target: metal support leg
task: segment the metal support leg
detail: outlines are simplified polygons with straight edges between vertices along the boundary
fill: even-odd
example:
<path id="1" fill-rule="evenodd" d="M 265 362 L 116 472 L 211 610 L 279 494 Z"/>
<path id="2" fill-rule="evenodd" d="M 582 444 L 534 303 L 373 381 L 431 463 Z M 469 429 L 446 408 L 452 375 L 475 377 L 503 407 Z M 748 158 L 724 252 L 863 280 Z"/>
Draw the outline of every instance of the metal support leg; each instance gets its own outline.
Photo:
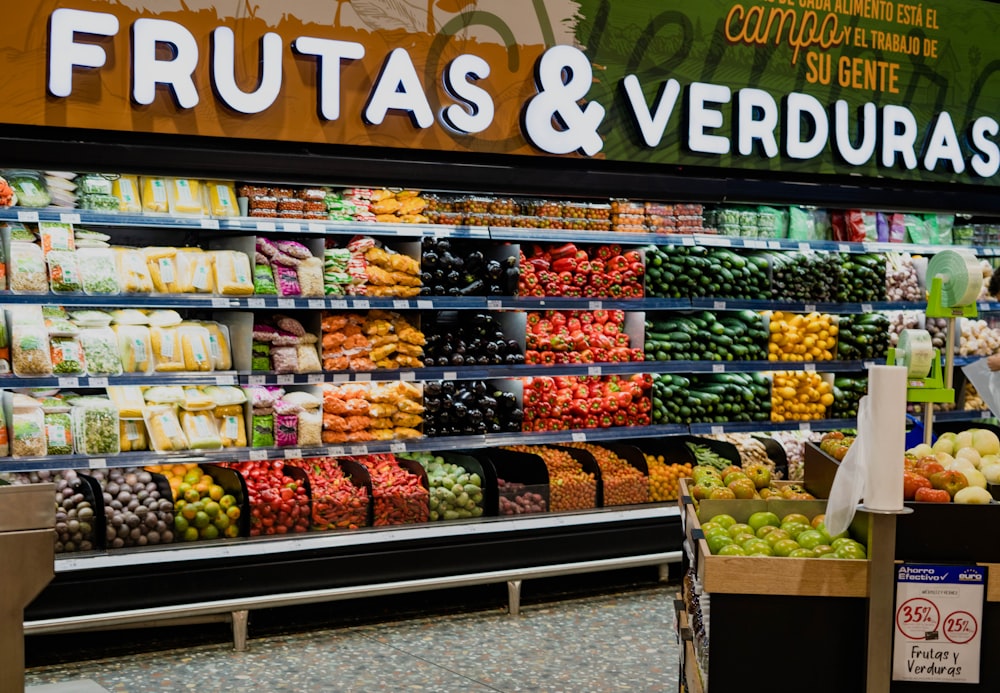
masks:
<path id="1" fill-rule="evenodd" d="M 894 601 L 896 514 L 870 513 L 871 527 L 869 549 L 870 562 L 867 646 L 867 693 L 889 693 L 892 671 L 892 642 L 894 626 Z"/>
<path id="2" fill-rule="evenodd" d="M 665 583 L 669 581 L 670 564 L 666 563 L 658 565 L 658 581 L 661 583 Z"/>
<path id="3" fill-rule="evenodd" d="M 234 648 L 235 652 L 243 652 L 247 651 L 248 625 L 248 620 L 249 610 L 240 610 L 231 612 L 231 618 Z"/>
<path id="4" fill-rule="evenodd" d="M 509 612 L 510 616 L 518 616 L 520 612 L 520 600 L 522 581 L 520 580 L 507 581 L 508 590 Z"/>

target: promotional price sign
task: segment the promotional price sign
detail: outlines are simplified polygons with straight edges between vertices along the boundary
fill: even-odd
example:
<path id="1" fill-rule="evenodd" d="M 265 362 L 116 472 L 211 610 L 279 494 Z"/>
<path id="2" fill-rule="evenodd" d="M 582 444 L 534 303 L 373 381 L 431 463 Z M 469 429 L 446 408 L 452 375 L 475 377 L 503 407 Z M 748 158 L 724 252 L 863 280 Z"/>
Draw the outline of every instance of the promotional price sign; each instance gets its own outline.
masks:
<path id="1" fill-rule="evenodd" d="M 903 564 L 897 568 L 893 672 L 893 680 L 979 684 L 983 601 L 985 596 L 986 568 L 974 566 Z"/>

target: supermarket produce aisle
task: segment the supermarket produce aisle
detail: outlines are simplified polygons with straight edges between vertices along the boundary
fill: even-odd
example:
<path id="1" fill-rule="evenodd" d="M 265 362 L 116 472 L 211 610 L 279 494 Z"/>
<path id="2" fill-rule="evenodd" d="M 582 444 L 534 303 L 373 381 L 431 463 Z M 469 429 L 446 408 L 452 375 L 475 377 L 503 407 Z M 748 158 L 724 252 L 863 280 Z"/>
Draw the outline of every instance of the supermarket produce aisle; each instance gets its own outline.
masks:
<path id="1" fill-rule="evenodd" d="M 226 644 L 29 670 L 26 679 L 29 693 L 65 693 L 54 688 L 31 688 L 54 683 L 89 680 L 113 693 L 145 693 L 153 691 L 295 691 L 299 692 L 438 691 L 464 690 L 473 693 L 527 691 L 644 691 L 676 691 L 678 658 L 673 629 L 673 596 L 678 587 L 668 585 L 626 592 L 522 607 L 521 617 L 511 617 L 497 610 L 460 615 L 451 615 L 251 640 L 249 653 L 236 653 Z M 100 689 L 79 687 L 64 690 L 92 693 Z"/>

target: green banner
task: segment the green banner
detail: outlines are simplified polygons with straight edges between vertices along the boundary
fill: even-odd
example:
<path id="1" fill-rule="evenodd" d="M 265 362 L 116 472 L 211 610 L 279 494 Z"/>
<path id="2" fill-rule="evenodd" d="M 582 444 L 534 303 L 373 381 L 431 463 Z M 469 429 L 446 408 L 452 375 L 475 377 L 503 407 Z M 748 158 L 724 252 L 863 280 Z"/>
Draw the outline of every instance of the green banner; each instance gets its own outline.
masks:
<path id="1" fill-rule="evenodd" d="M 995 184 L 1000 155 L 995 143 L 1000 99 L 1000 7 L 984 2 L 957 0 L 916 3 L 875 0 L 701 0 L 694 2 L 612 2 L 608 0 L 581 0 L 575 37 L 593 64 L 595 81 L 587 97 L 608 109 L 599 131 L 605 140 L 601 155 L 616 160 L 818 174 L 844 174 L 983 184 Z M 642 87 L 652 138 L 644 138 L 635 116 L 637 102 L 623 85 L 629 81 Z M 662 92 L 664 108 L 676 92 L 676 101 L 664 126 L 651 120 Z M 817 106 L 825 112 L 825 124 L 812 115 Z M 730 92 L 726 103 L 703 101 L 704 97 L 720 98 Z M 700 128 L 714 117 L 719 128 Z M 767 135 L 773 122 L 773 142 Z"/>

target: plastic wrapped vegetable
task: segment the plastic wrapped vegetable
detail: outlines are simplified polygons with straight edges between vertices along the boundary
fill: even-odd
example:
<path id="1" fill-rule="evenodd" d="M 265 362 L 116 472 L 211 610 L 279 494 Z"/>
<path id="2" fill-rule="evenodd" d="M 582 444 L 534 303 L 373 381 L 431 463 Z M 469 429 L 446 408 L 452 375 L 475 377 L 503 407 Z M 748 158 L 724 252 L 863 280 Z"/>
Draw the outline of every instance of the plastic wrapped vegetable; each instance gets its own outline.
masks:
<path id="1" fill-rule="evenodd" d="M 55 222 L 39 222 L 39 231 L 43 253 L 47 256 L 51 251 L 71 251 L 75 250 L 75 238 L 71 224 Z"/>
<path id="2" fill-rule="evenodd" d="M 175 407 L 171 405 L 157 405 L 146 407 L 143 412 L 143 416 L 149 436 L 150 443 L 155 451 L 163 452 L 188 449 L 188 442 L 179 422 Z"/>
<path id="3" fill-rule="evenodd" d="M 202 325 L 208 330 L 209 348 L 214 369 L 217 370 L 230 370 L 232 367 L 232 360 L 228 326 L 215 322 L 206 322 Z"/>
<path id="4" fill-rule="evenodd" d="M 143 451 L 148 450 L 149 444 L 146 434 L 145 423 L 141 420 L 130 420 L 122 419 L 120 422 L 120 443 L 122 452 L 139 451 Z"/>
<path id="5" fill-rule="evenodd" d="M 254 284 L 254 278 L 247 255 L 236 251 L 218 251 L 214 253 L 216 286 L 218 293 L 225 296 L 244 296 L 253 294 L 255 289 Z"/>
<path id="6" fill-rule="evenodd" d="M 304 447 L 314 447 L 322 445 L 322 414 L 318 407 L 298 412 L 297 419 L 298 445 Z"/>
<path id="7" fill-rule="evenodd" d="M 77 253 L 84 292 L 89 295 L 118 295 L 121 291 L 118 279 L 118 271 L 114 251 L 109 248 L 80 248 Z"/>
<path id="8" fill-rule="evenodd" d="M 240 405 L 247 401 L 245 392 L 240 388 L 232 386 L 213 386 L 204 386 L 203 391 L 211 397 L 215 406 L 219 407 L 236 405 Z"/>
<path id="9" fill-rule="evenodd" d="M 267 371 L 271 370 L 271 360 L 270 355 L 271 347 L 270 343 L 254 341 L 252 345 L 252 352 L 251 369 L 255 371 Z"/>
<path id="10" fill-rule="evenodd" d="M 54 293 L 80 293 L 83 288 L 81 274 L 76 252 L 60 250 L 49 252 L 47 258 L 50 290 Z"/>
<path id="11" fill-rule="evenodd" d="M 46 454 L 47 446 L 44 429 L 44 413 L 40 402 L 28 396 L 15 394 L 12 401 L 11 429 L 13 437 L 11 447 L 11 456 L 16 457 L 25 457 L 42 456 Z"/>
<path id="12" fill-rule="evenodd" d="M 43 324 L 25 324 L 16 319 L 11 321 L 13 326 L 12 343 L 13 369 L 16 376 L 51 376 L 53 372 L 48 336 Z"/>
<path id="13" fill-rule="evenodd" d="M 231 217 L 239 215 L 235 188 L 232 182 L 211 181 L 204 183 L 207 190 L 208 213 L 215 217 Z"/>
<path id="14" fill-rule="evenodd" d="M 44 412 L 45 431 L 47 444 L 47 455 L 66 455 L 74 453 L 73 442 L 72 419 L 69 405 L 64 405 L 63 407 L 50 409 Z"/>
<path id="15" fill-rule="evenodd" d="M 182 404 L 185 400 L 184 390 L 179 386 L 153 386 L 143 392 L 143 396 L 146 402 L 150 404 L 163 404 L 178 405 Z"/>
<path id="16" fill-rule="evenodd" d="M 83 349 L 78 336 L 50 336 L 50 350 L 54 373 L 63 376 L 80 376 L 86 374 L 86 363 Z"/>
<path id="17" fill-rule="evenodd" d="M 92 455 L 119 454 L 120 450 L 120 442 L 119 413 L 117 407 L 109 400 L 97 398 L 82 398 L 74 403 L 72 409 L 74 441 L 79 454 Z"/>
<path id="18" fill-rule="evenodd" d="M 275 425 L 275 418 L 274 414 L 260 414 L 254 413 L 252 419 L 252 439 L 251 443 L 253 448 L 268 447 L 273 447 L 275 443 L 275 437 L 274 433 Z"/>
<path id="19" fill-rule="evenodd" d="M 144 177 L 140 179 L 142 191 L 141 198 L 143 213 L 165 213 L 169 212 L 169 205 L 166 181 L 162 178 Z"/>
<path id="20" fill-rule="evenodd" d="M 123 293 L 151 293 L 153 289 L 153 283 L 143 250 L 132 248 L 116 248 L 115 252 L 120 286 Z"/>
<path id="21" fill-rule="evenodd" d="M 214 414 L 223 447 L 247 447 L 246 427 L 243 406 L 236 404 L 220 406 L 215 408 Z"/>
<path id="22" fill-rule="evenodd" d="M 323 268 L 323 262 L 320 258 L 310 257 L 302 261 L 296 269 L 297 277 L 302 297 L 321 297 L 325 295 Z"/>
<path id="23" fill-rule="evenodd" d="M 48 292 L 49 286 L 44 257 L 41 247 L 33 243 L 17 242 L 10 242 L 10 290 L 17 294 L 43 294 Z"/>
<path id="24" fill-rule="evenodd" d="M 215 293 L 214 253 L 205 253 L 199 249 L 186 248 L 178 252 L 177 256 L 178 290 L 182 293 Z"/>
<path id="25" fill-rule="evenodd" d="M 7 170 L 3 172 L 3 176 L 17 197 L 18 205 L 25 207 L 33 207 L 37 208 L 50 206 L 52 200 L 43 175 L 39 171 L 21 170 Z"/>
<path id="26" fill-rule="evenodd" d="M 137 386 L 112 386 L 107 389 L 109 397 L 119 410 L 119 414 L 122 419 L 141 419 L 143 409 L 146 404 L 141 387 Z"/>
<path id="27" fill-rule="evenodd" d="M 179 416 L 181 425 L 187 439 L 190 448 L 196 450 L 214 450 L 222 447 L 222 441 L 212 413 L 208 411 L 182 411 Z"/>
<path id="28" fill-rule="evenodd" d="M 175 326 L 151 326 L 150 335 L 154 365 L 154 371 L 159 372 L 179 372 L 185 370 L 185 362 L 178 334 L 179 328 Z"/>
<path id="29" fill-rule="evenodd" d="M 112 190 L 111 194 L 118 200 L 118 208 L 120 212 L 125 213 L 137 214 L 142 212 L 142 207 L 139 189 L 139 182 L 137 176 L 126 175 L 122 175 L 112 182 Z"/>
<path id="30" fill-rule="evenodd" d="M 151 247 L 144 250 L 145 259 L 155 292 L 162 293 L 179 293 L 177 267 L 176 263 L 177 249 L 170 247 Z"/>
<path id="31" fill-rule="evenodd" d="M 79 337 L 83 349 L 88 374 L 94 376 L 120 375 L 123 371 L 119 349 L 118 340 L 113 330 L 108 327 L 98 327 L 81 329 Z"/>
<path id="32" fill-rule="evenodd" d="M 295 268 L 273 265 L 272 269 L 274 272 L 279 295 L 284 296 L 301 296 L 301 288 Z"/>
<path id="33" fill-rule="evenodd" d="M 182 178 L 176 178 L 167 180 L 170 212 L 175 215 L 203 215 L 201 184 L 198 180 Z"/>
<path id="34" fill-rule="evenodd" d="M 213 364 L 211 356 L 209 331 L 199 324 L 189 324 L 185 323 L 179 327 L 177 331 L 184 365 L 184 370 L 192 372 L 207 371 L 213 370 Z"/>
<path id="35" fill-rule="evenodd" d="M 149 327 L 142 325 L 126 324 L 113 327 L 118 341 L 118 348 L 122 363 L 122 370 L 126 373 L 147 373 L 152 372 L 154 365 L 153 352 Z"/>

